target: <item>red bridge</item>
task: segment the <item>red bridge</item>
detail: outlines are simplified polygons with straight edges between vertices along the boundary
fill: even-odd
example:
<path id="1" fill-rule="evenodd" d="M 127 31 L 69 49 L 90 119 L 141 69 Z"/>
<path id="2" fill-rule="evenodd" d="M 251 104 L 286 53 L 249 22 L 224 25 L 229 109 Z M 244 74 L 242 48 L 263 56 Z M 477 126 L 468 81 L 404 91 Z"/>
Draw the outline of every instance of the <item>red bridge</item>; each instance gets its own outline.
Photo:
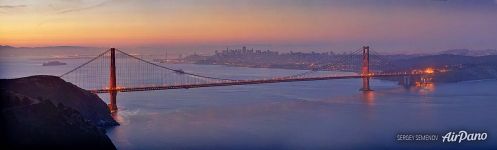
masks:
<path id="1" fill-rule="evenodd" d="M 233 79 L 203 75 L 179 69 L 175 69 L 158 64 L 128 53 L 112 48 L 104 52 L 87 62 L 59 76 L 69 82 L 95 93 L 110 93 L 110 101 L 109 108 L 113 111 L 117 111 L 116 98 L 118 92 L 125 92 L 176 89 L 183 89 L 207 87 L 225 86 L 272 83 L 305 81 L 326 80 L 339 79 L 362 78 L 362 91 L 371 91 L 369 80 L 374 77 L 396 77 L 417 76 L 426 75 L 432 73 L 418 72 L 389 72 L 383 71 L 382 67 L 394 65 L 383 58 L 375 52 L 370 50 L 369 46 L 365 46 L 351 53 L 337 56 L 334 63 L 320 66 L 308 71 L 294 75 L 278 77 L 273 77 L 266 79 Z M 336 71 L 359 72 L 351 75 L 334 74 L 328 71 Z M 371 62 L 370 57 L 377 58 Z M 327 71 L 324 76 L 322 71 Z M 371 52 L 376 55 L 371 55 Z"/>

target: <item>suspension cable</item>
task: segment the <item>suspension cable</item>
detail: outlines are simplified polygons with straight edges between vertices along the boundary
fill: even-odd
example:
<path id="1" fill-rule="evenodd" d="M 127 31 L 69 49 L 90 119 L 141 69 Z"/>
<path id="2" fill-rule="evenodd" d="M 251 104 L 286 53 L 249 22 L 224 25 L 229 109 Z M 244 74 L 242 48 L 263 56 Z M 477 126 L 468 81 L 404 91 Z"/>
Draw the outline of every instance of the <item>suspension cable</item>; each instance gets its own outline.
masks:
<path id="1" fill-rule="evenodd" d="M 322 69 L 335 64 L 333 64 L 332 62 L 332 64 L 328 64 L 320 67 L 317 69 L 315 69 L 305 72 L 293 75 L 281 77 L 284 78 L 292 78 L 306 75 L 312 73 L 319 71 L 322 71 Z M 339 62 L 349 57 L 349 56 L 357 54 L 362 49 L 358 49 L 350 53 L 345 55 L 341 55 L 337 60 L 336 58 L 336 62 Z"/>
<path id="2" fill-rule="evenodd" d="M 110 49 L 109 49 L 105 51 L 92 59 L 86 62 L 79 66 L 78 66 L 75 68 L 63 74 L 58 76 L 58 77 L 62 77 L 77 70 L 90 63 L 102 56 L 106 54 L 106 53 L 110 51 Z"/>
<path id="3" fill-rule="evenodd" d="M 160 65 L 157 64 L 143 59 L 129 54 L 117 49 L 115 50 L 118 51 L 128 56 L 146 63 L 151 65 L 165 69 L 176 72 L 182 74 L 184 74 L 193 76 L 203 78 L 218 80 L 233 81 L 244 81 L 242 80 L 228 79 L 222 78 L 212 77 L 201 75 L 196 74 L 187 72 L 180 70 L 167 67 Z"/>

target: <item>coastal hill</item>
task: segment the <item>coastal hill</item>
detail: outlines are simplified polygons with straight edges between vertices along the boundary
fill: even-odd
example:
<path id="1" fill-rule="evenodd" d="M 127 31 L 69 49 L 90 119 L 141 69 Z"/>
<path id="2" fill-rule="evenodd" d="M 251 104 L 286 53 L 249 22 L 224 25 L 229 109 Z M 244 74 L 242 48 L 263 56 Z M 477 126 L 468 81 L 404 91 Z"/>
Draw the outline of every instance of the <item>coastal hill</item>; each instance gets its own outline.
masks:
<path id="1" fill-rule="evenodd" d="M 403 64 L 401 65 L 392 65 L 391 68 L 394 71 L 406 71 L 414 69 L 427 68 L 429 67 L 432 68 L 448 70 L 447 72 L 443 73 L 437 73 L 434 77 L 434 82 L 456 82 L 473 80 L 492 79 L 497 79 L 497 55 L 475 56 L 454 55 L 450 54 L 443 54 L 439 55 L 435 55 L 421 56 L 413 58 L 395 61 L 393 64 Z"/>
<path id="2" fill-rule="evenodd" d="M 1 131 L 2 133 L 2 139 L 8 139 L 2 141 L 2 149 L 49 148 L 62 149 L 116 149 L 112 142 L 105 134 L 104 128 L 119 125 L 111 116 L 106 104 L 96 95 L 80 88 L 57 77 L 51 76 L 32 76 L 28 77 L 15 79 L 0 79 L 0 90 L 2 117 Z"/>
<path id="3" fill-rule="evenodd" d="M 447 50 L 439 52 L 438 54 L 445 54 L 454 55 L 471 56 L 484 56 L 493 55 L 497 55 L 497 50 L 495 49 L 490 49 L 478 50 L 460 49 L 450 49 L 452 50 Z"/>
<path id="4" fill-rule="evenodd" d="M 99 127 L 108 127 L 118 125 L 116 121 L 111 116 L 106 103 L 101 100 L 98 96 L 63 80 L 58 77 L 43 75 L 36 76 L 33 76 L 16 79 L 0 79 L 1 88 L 14 92 L 22 94 L 29 97 L 48 100 L 54 104 L 61 104 L 76 110 L 80 112 L 83 117 L 89 120 Z"/>

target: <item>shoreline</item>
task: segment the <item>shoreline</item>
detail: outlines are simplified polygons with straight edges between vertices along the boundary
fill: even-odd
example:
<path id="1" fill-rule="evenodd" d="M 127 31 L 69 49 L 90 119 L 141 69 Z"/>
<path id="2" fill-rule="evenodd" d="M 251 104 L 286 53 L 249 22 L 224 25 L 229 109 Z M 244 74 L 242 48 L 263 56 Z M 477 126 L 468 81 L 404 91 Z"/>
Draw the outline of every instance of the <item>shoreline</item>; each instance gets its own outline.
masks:
<path id="1" fill-rule="evenodd" d="M 263 67 L 247 66 L 237 65 L 219 64 L 215 64 L 197 63 L 177 63 L 180 64 L 184 64 L 203 65 L 221 66 L 230 67 L 247 68 L 266 69 L 277 69 L 286 70 L 305 71 L 312 71 L 309 69 L 305 69 L 291 68 L 287 68 L 269 67 Z M 435 80 L 434 83 L 454 83 L 467 82 L 483 80 L 497 80 L 497 78 L 483 78 L 479 79 L 468 79 L 453 81 L 446 81 L 442 82 Z M 388 81 L 395 81 L 397 80 L 393 80 L 378 78 L 376 78 L 376 79 Z M 323 72 L 330 71 L 335 71 L 333 70 L 323 70 Z M 341 72 L 346 72 L 348 71 L 338 71 Z M 348 72 L 350 73 L 357 73 L 355 72 Z M 167 62 L 166 65 L 168 65 Z M 162 64 L 164 63 L 159 63 Z M 446 74 L 445 72 L 444 74 Z"/>

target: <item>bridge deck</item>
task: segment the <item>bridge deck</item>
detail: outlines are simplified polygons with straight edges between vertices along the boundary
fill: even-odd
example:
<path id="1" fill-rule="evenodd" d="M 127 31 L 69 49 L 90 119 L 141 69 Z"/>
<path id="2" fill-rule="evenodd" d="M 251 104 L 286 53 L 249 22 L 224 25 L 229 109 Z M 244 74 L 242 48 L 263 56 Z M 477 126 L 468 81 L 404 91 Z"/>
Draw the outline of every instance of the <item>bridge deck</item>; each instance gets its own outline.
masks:
<path id="1" fill-rule="evenodd" d="M 298 78 L 287 78 L 275 79 L 253 80 L 248 80 L 232 81 L 212 83 L 197 84 L 179 85 L 167 85 L 161 86 L 139 87 L 125 87 L 112 90 L 108 89 L 103 89 L 89 90 L 90 92 L 97 93 L 108 93 L 112 91 L 122 92 L 145 91 L 157 90 L 178 89 L 188 89 L 193 88 L 210 87 L 225 86 L 242 85 L 257 84 L 276 83 L 287 82 L 310 81 L 322 80 L 343 79 L 360 78 L 371 77 L 369 78 L 376 77 L 384 77 L 407 76 L 411 76 L 424 75 L 419 73 L 417 74 L 383 74 L 363 76 L 363 75 L 339 76 L 320 77 Z"/>

